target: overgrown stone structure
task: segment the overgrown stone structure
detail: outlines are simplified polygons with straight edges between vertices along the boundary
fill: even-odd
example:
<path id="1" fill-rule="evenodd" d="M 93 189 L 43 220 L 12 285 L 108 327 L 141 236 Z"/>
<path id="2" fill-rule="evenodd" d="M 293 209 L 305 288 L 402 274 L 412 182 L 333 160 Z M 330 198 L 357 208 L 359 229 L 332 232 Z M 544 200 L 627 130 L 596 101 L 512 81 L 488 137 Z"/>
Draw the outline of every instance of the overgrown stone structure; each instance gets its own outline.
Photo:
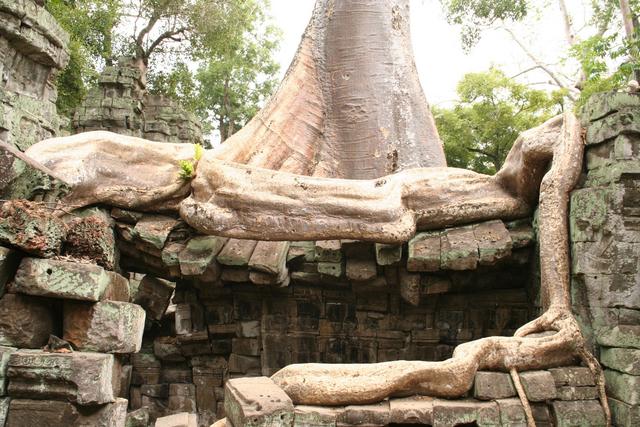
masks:
<path id="1" fill-rule="evenodd" d="M 64 121 L 57 113 L 56 107 L 57 91 L 54 83 L 57 73 L 66 66 L 69 59 L 68 45 L 69 37 L 46 10 L 31 0 L 1 0 L 0 5 L 0 140 L 7 143 L 21 151 L 25 150 L 35 143 L 57 135 Z M 25 170 L 27 166 L 12 155 L 0 150 L 0 195 L 12 186 L 14 178 Z M 30 197 L 26 189 L 16 187 L 11 190 L 15 197 Z"/>
<path id="2" fill-rule="evenodd" d="M 164 96 L 147 94 L 145 79 L 140 70 L 131 58 L 121 57 L 113 66 L 106 66 L 99 77 L 97 87 L 92 89 L 74 115 L 72 126 L 75 132 L 102 130 L 164 142 L 179 142 L 203 144 L 202 128 L 197 118 L 192 114 L 186 111 L 174 101 Z"/>
<path id="3" fill-rule="evenodd" d="M 413 144 L 410 136 L 395 148 L 399 155 L 378 157 L 377 170 L 403 173 L 362 181 L 316 178 L 331 170 L 331 156 L 310 176 L 285 174 L 295 165 L 303 169 L 308 155 L 271 158 L 267 154 L 287 152 L 259 120 L 280 107 L 273 103 L 232 146 L 200 156 L 191 144 L 156 144 L 129 136 L 172 138 L 181 133 L 170 126 L 146 126 L 135 98 L 144 91 L 137 74 L 107 68 L 96 104 L 78 115 L 128 137 L 101 132 L 42 142 L 26 153 L 34 166 L 71 184 L 61 204 L 56 201 L 64 187 L 47 192 L 44 184 L 33 201 L 13 200 L 0 203 L 0 426 L 202 426 L 404 426 L 408 425 L 607 426 L 610 406 L 614 425 L 633 426 L 640 422 L 640 332 L 638 211 L 640 203 L 640 94 L 612 93 L 595 96 L 585 110 L 586 153 L 578 188 L 572 192 L 568 231 L 565 226 L 566 198 L 581 170 L 583 145 L 573 116 L 554 119 L 518 139 L 504 169 L 494 178 L 446 168 L 414 170 L 403 144 Z M 352 158 L 344 168 L 332 171 L 351 178 L 374 172 Z M 386 30 L 403 33 L 406 11 L 394 6 Z M 248 150 L 247 131 L 262 135 L 272 151 Z M 284 88 L 313 62 L 303 41 L 299 71 L 289 72 Z M 437 133 L 427 132 L 434 151 L 425 151 L 423 160 L 438 163 Z M 330 118 L 346 137 L 356 136 L 343 117 Z M 179 161 L 192 162 L 195 176 L 181 178 Z M 353 96 L 350 86 L 328 87 L 338 96 Z M 297 105 L 297 93 L 285 92 L 284 105 Z M 344 2 L 330 13 L 350 13 Z M 574 324 L 567 305 L 577 316 L 583 333 Z M 532 215 L 541 186 L 539 215 Z M 568 250 L 569 236 L 572 255 L 570 288 Z M 128 148 L 126 161 L 112 154 Z M 598 363 L 586 350 L 596 355 L 605 371 L 601 377 Z M 317 240 L 319 235 L 341 236 L 331 240 Z M 300 132 L 295 116 L 290 131 Z"/>

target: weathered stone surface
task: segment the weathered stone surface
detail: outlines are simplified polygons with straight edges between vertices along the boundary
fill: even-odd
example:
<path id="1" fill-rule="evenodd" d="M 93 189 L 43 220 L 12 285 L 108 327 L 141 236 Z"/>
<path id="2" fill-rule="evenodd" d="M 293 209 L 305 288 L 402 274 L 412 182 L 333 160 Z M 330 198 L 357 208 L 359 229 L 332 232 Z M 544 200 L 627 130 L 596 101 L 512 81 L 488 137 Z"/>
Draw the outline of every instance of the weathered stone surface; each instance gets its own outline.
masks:
<path id="1" fill-rule="evenodd" d="M 602 348 L 600 354 L 600 360 L 603 365 L 614 370 L 629 374 L 631 375 L 640 376 L 640 350 L 636 349 L 620 348 Z"/>
<path id="2" fill-rule="evenodd" d="M 408 244 L 408 253 L 407 270 L 414 272 L 432 272 L 440 270 L 441 262 L 441 234 L 437 232 L 435 233 L 418 233 Z"/>
<path id="3" fill-rule="evenodd" d="M 633 348 L 640 349 L 640 325 L 627 325 L 621 324 L 610 328 L 604 328 L 597 331 L 596 337 L 597 341 L 601 346 L 612 347 Z"/>
<path id="4" fill-rule="evenodd" d="M 115 280 L 121 280 L 115 273 L 109 272 L 94 264 L 44 259 L 27 258 L 23 259 L 17 272 L 12 290 L 16 292 L 31 295 L 96 302 L 102 299 L 105 293 Z"/>
<path id="5" fill-rule="evenodd" d="M 406 398 L 390 399 L 389 403 L 390 407 L 389 423 L 406 424 L 416 424 L 431 425 L 433 422 L 433 403 L 434 399 L 426 396 L 415 396 Z"/>
<path id="6" fill-rule="evenodd" d="M 133 230 L 134 235 L 146 248 L 160 252 L 163 248 L 171 232 L 179 223 L 179 221 L 173 218 L 159 215 L 147 215 L 137 222 Z"/>
<path id="7" fill-rule="evenodd" d="M 171 336 L 164 336 L 162 337 L 156 337 L 154 340 L 153 351 L 156 356 L 161 360 L 169 362 L 180 362 L 185 360 L 185 357 L 181 354 L 180 348 L 178 344 L 177 337 Z"/>
<path id="8" fill-rule="evenodd" d="M 301 241 L 297 242 L 291 242 L 289 250 L 287 256 L 287 264 L 294 264 L 298 265 L 303 262 L 314 262 L 316 258 L 315 249 L 315 242 L 307 241 Z"/>
<path id="9" fill-rule="evenodd" d="M 19 261 L 19 256 L 17 251 L 8 248 L 0 247 L 0 299 L 4 294 L 6 285 L 9 280 L 13 278 L 16 271 L 18 267 Z"/>
<path id="10" fill-rule="evenodd" d="M 377 426 L 385 426 L 389 424 L 390 420 L 390 408 L 388 400 L 380 403 L 367 405 L 356 405 L 346 406 L 343 411 L 340 412 L 337 418 L 337 425 L 342 426 L 356 426 L 360 425 Z"/>
<path id="11" fill-rule="evenodd" d="M 540 402 L 556 398 L 557 392 L 554 378 L 549 371 L 529 371 L 520 373 L 520 378 L 527 397 L 531 402 Z"/>
<path id="12" fill-rule="evenodd" d="M 376 257 L 376 261 L 378 265 L 385 266 L 395 265 L 399 263 L 402 259 L 403 249 L 402 245 L 395 245 L 381 244 L 377 243 L 375 246 Z"/>
<path id="13" fill-rule="evenodd" d="M 196 388 L 194 384 L 169 384 L 169 396 L 167 404 L 169 410 L 176 412 L 194 413 L 197 411 L 196 404 Z"/>
<path id="14" fill-rule="evenodd" d="M 327 276 L 338 278 L 343 277 L 345 273 L 345 266 L 343 262 L 317 262 L 317 271 L 321 274 Z"/>
<path id="15" fill-rule="evenodd" d="M 68 230 L 64 246 L 64 254 L 73 257 L 78 258 L 89 259 L 108 270 L 114 270 L 118 262 L 119 255 L 116 246 L 114 231 L 114 219 L 106 212 L 97 208 L 91 208 L 79 211 L 75 211 L 70 218 L 65 218 Z"/>
<path id="16" fill-rule="evenodd" d="M 114 359 L 112 355 L 105 354 L 76 352 L 72 353 L 47 353 L 35 350 L 20 350 L 10 355 L 7 373 L 9 380 L 8 393 L 10 397 L 63 400 L 82 405 L 87 405 L 111 403 L 115 401 L 113 386 L 114 382 Z"/>
<path id="17" fill-rule="evenodd" d="M 148 427 L 149 423 L 149 409 L 145 407 L 143 408 L 137 409 L 127 413 L 125 424 L 125 427 Z"/>
<path id="18" fill-rule="evenodd" d="M 575 386 L 579 387 L 584 386 L 595 386 L 595 379 L 588 367 L 562 367 L 560 368 L 554 368 L 548 369 L 554 379 L 556 386 Z"/>
<path id="19" fill-rule="evenodd" d="M 507 258 L 511 255 L 512 241 L 509 232 L 502 221 L 498 220 L 476 224 L 473 229 L 475 237 L 478 243 L 479 261 L 480 265 L 493 265 L 503 259 Z"/>
<path id="20" fill-rule="evenodd" d="M 50 335 L 55 333 L 55 318 L 54 311 L 49 302 L 38 298 L 15 294 L 5 294 L 0 300 L 0 345 L 12 346 L 22 348 L 40 348 L 46 344 Z"/>
<path id="21" fill-rule="evenodd" d="M 2 397 L 4 398 L 0 398 L 0 425 L 5 426 L 6 424 L 6 420 L 8 416 L 10 402 L 10 398 Z"/>
<path id="22" fill-rule="evenodd" d="M 294 408 L 291 400 L 271 379 L 264 377 L 233 379 L 227 382 L 225 388 L 225 401 L 224 406 L 226 414 L 233 425 L 249 427 L 284 427 L 293 425 L 294 415 Z"/>
<path id="23" fill-rule="evenodd" d="M 68 402 L 40 400 L 12 399 L 9 408 L 9 414 L 6 426 L 16 427 L 33 426 L 62 427 L 74 426 L 83 427 L 125 427 L 125 421 L 127 417 L 127 399 L 118 399 L 113 403 L 95 407 L 84 408 L 75 406 Z"/>
<path id="24" fill-rule="evenodd" d="M 441 269 L 450 270 L 471 270 L 476 268 L 479 262 L 478 245 L 472 227 L 461 227 L 457 228 L 449 229 L 442 233 L 441 240 Z"/>
<path id="25" fill-rule="evenodd" d="M 180 253 L 178 257 L 181 273 L 186 276 L 201 276 L 206 274 L 206 281 L 214 281 L 219 278 L 221 271 L 220 267 L 216 261 L 216 257 L 226 243 L 228 239 L 214 236 L 200 236 L 191 239 Z"/>
<path id="26" fill-rule="evenodd" d="M 105 301 L 94 304 L 66 301 L 64 308 L 64 339 L 68 341 L 81 351 L 91 351 L 107 353 L 132 353 L 140 351 L 145 322 L 145 311 L 139 305 L 122 302 Z"/>
<path id="27" fill-rule="evenodd" d="M 197 415 L 184 412 L 164 417 L 158 418 L 155 423 L 155 427 L 198 427 L 197 419 Z"/>
<path id="28" fill-rule="evenodd" d="M 13 347 L 0 346 L 0 396 L 6 396 L 7 374 L 7 370 L 9 358 L 10 354 L 18 350 Z"/>
<path id="29" fill-rule="evenodd" d="M 583 117 L 587 120 L 592 121 L 599 120 L 615 112 L 628 109 L 638 108 L 640 105 L 640 97 L 636 94 L 618 91 L 613 91 L 611 92 L 606 92 L 593 94 L 585 105 Z"/>
<path id="30" fill-rule="evenodd" d="M 611 397 L 632 405 L 636 405 L 640 404 L 640 376 L 635 376 L 607 369 L 604 373 L 606 382 L 607 395 Z"/>
<path id="31" fill-rule="evenodd" d="M 504 426 L 519 427 L 527 427 L 527 422 L 526 415 L 520 399 L 516 398 L 512 398 L 508 399 L 502 399 L 496 400 L 500 413 L 500 425 Z"/>
<path id="32" fill-rule="evenodd" d="M 348 279 L 356 281 L 366 281 L 374 279 L 377 275 L 377 265 L 373 259 L 366 259 L 348 258 L 346 262 L 346 275 Z"/>
<path id="33" fill-rule="evenodd" d="M 570 401 L 587 400 L 592 400 L 598 398 L 598 393 L 596 387 L 590 386 L 561 386 L 557 388 L 557 394 L 556 398 L 560 400 Z"/>
<path id="34" fill-rule="evenodd" d="M 400 294 L 403 300 L 410 304 L 417 307 L 420 303 L 421 291 L 421 276 L 418 274 L 411 274 L 402 269 L 399 275 L 399 282 Z"/>
<path id="35" fill-rule="evenodd" d="M 433 405 L 433 426 L 437 427 L 454 426 L 460 424 L 466 424 L 475 423 L 479 426 L 498 425 L 500 421 L 500 415 L 498 405 L 494 402 L 480 402 L 468 399 L 458 400 L 447 400 L 435 399 Z"/>
<path id="36" fill-rule="evenodd" d="M 286 259 L 290 244 L 289 242 L 270 242 L 262 241 L 257 243 L 248 264 L 249 269 L 252 270 L 278 276 L 282 274 L 286 269 Z"/>
<path id="37" fill-rule="evenodd" d="M 502 399 L 516 396 L 516 392 L 513 383 L 509 374 L 497 372 L 481 372 L 476 373 L 473 391 L 474 397 L 481 400 L 487 400 Z"/>
<path id="38" fill-rule="evenodd" d="M 635 426 L 640 425 L 640 405 L 631 405 L 613 398 L 608 399 L 611 410 L 614 425 L 619 426 Z"/>
<path id="39" fill-rule="evenodd" d="M 295 417 L 293 427 L 336 427 L 336 421 L 338 416 L 345 408 L 321 407 L 300 405 L 295 407 Z"/>
<path id="40" fill-rule="evenodd" d="M 139 284 L 138 291 L 134 298 L 134 303 L 143 307 L 150 319 L 160 320 L 169 306 L 170 300 L 175 288 L 175 284 L 171 282 L 148 275 L 146 275 Z"/>
<path id="41" fill-rule="evenodd" d="M 335 262 L 333 263 L 341 262 L 343 257 L 342 250 L 342 243 L 338 240 L 329 240 L 327 241 L 319 241 L 315 242 L 315 250 L 316 260 L 319 262 Z"/>
<path id="42" fill-rule="evenodd" d="M 218 262 L 223 265 L 237 267 L 244 267 L 248 266 L 252 254 L 257 244 L 256 241 L 233 239 L 229 239 L 217 257 Z"/>
<path id="43" fill-rule="evenodd" d="M 597 400 L 588 400 L 586 401 L 555 401 L 552 403 L 553 413 L 553 418 L 556 426 L 561 427 L 584 426 L 605 426 L 606 424 L 603 409 Z"/>
<path id="44" fill-rule="evenodd" d="M 62 220 L 52 215 L 45 207 L 25 201 L 11 201 L 3 203 L 0 207 L 0 243 L 18 248 L 23 251 L 37 256 L 48 257 L 59 255 L 67 232 L 66 226 Z"/>

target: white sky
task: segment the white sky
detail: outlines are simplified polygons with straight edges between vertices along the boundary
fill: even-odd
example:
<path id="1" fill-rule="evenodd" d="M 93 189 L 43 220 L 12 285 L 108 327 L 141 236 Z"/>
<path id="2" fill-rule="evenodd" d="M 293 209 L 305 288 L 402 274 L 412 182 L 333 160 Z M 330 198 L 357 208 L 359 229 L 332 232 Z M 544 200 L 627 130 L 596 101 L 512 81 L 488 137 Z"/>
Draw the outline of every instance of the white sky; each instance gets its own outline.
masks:
<path id="1" fill-rule="evenodd" d="M 463 52 L 457 28 L 448 24 L 444 16 L 439 0 L 411 0 L 412 36 L 415 56 L 420 78 L 428 100 L 433 105 L 445 106 L 456 98 L 455 89 L 458 82 L 465 73 L 486 70 L 493 64 L 501 67 L 509 75 L 514 75 L 528 68 L 533 64 L 503 30 L 496 30 L 485 33 L 481 42 L 468 55 Z M 283 75 L 295 53 L 297 46 L 310 18 L 316 0 L 271 0 L 274 20 L 284 33 L 281 48 L 276 57 L 282 68 L 280 73 Z M 562 22 L 557 1 L 536 0 L 536 2 L 545 12 L 535 24 L 537 34 L 529 34 L 528 44 L 532 50 L 554 62 L 564 49 L 564 36 Z M 569 8 L 573 11 L 576 28 L 580 28 L 585 20 L 583 0 L 568 0 Z M 550 80 L 545 74 L 532 73 L 527 76 L 529 82 L 545 82 Z M 520 26 L 520 32 L 527 26 Z"/>

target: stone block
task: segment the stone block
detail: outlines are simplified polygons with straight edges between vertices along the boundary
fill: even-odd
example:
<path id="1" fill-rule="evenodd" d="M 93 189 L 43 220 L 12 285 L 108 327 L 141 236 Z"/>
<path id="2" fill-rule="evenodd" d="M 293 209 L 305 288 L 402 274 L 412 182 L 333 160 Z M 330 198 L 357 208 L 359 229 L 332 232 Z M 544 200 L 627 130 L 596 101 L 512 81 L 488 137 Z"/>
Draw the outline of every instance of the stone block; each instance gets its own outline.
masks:
<path id="1" fill-rule="evenodd" d="M 0 300 L 0 345 L 34 349 L 43 347 L 48 341 L 50 335 L 56 333 L 56 323 L 54 310 L 49 302 L 43 299 L 17 294 L 5 294 Z"/>
<path id="2" fill-rule="evenodd" d="M 127 413 L 125 424 L 125 427 L 149 427 L 149 408 L 143 408 L 137 409 Z"/>
<path id="3" fill-rule="evenodd" d="M 321 262 L 330 262 L 337 263 L 342 262 L 343 255 L 342 252 L 342 246 L 340 240 L 328 240 L 326 241 L 319 241 L 315 242 L 315 251 L 316 261 Z"/>
<path id="4" fill-rule="evenodd" d="M 7 370 L 10 354 L 18 350 L 16 348 L 10 347 L 0 346 L 0 396 L 6 396 L 7 374 Z"/>
<path id="5" fill-rule="evenodd" d="M 340 407 L 324 407 L 300 405 L 295 407 L 294 413 L 295 417 L 293 427 L 336 427 L 336 421 L 338 416 L 343 409 Z"/>
<path id="6" fill-rule="evenodd" d="M 198 427 L 197 419 L 197 415 L 184 412 L 164 417 L 158 418 L 155 423 L 155 427 Z"/>
<path id="7" fill-rule="evenodd" d="M 290 243 L 285 241 L 275 242 L 261 241 L 257 243 L 249 261 L 248 266 L 250 270 L 264 273 L 276 276 L 282 275 L 286 270 L 286 260 L 290 245 Z"/>
<path id="8" fill-rule="evenodd" d="M 159 215 L 146 215 L 137 222 L 133 230 L 134 235 L 138 241 L 140 241 L 142 245 L 141 249 L 145 250 L 150 250 L 159 254 L 165 245 L 170 234 L 177 225 L 178 227 L 179 221 L 173 218 Z"/>
<path id="9" fill-rule="evenodd" d="M 240 378 L 227 381 L 225 388 L 225 397 L 224 408 L 227 416 L 233 425 L 248 427 L 285 427 L 293 425 L 294 415 L 294 407 L 290 398 L 271 379 L 264 377 Z"/>
<path id="10" fill-rule="evenodd" d="M 374 279 L 377 275 L 377 265 L 373 259 L 365 259 L 349 258 L 346 262 L 346 275 L 348 279 L 356 281 L 366 281 Z"/>
<path id="11" fill-rule="evenodd" d="M 345 266 L 343 262 L 317 262 L 317 270 L 320 274 L 331 277 L 339 278 L 344 276 L 345 272 Z"/>
<path id="12" fill-rule="evenodd" d="M 586 400 L 584 401 L 554 401 L 552 405 L 553 419 L 556 427 L 589 426 L 598 427 L 606 425 L 604 412 L 598 400 Z"/>
<path id="13" fill-rule="evenodd" d="M 13 278 L 18 267 L 19 261 L 19 255 L 17 251 L 8 248 L 0 247 L 0 298 L 4 295 L 5 289 L 6 284 Z"/>
<path id="14" fill-rule="evenodd" d="M 183 250 L 179 253 L 178 258 L 181 274 L 185 276 L 204 276 L 202 279 L 208 282 L 216 281 L 220 277 L 221 269 L 216 259 L 216 257 L 226 243 L 228 239 L 215 236 L 199 236 L 191 239 Z"/>
<path id="15" fill-rule="evenodd" d="M 640 349 L 618 348 L 603 348 L 600 352 L 600 360 L 603 365 L 611 369 L 624 373 L 637 376 L 640 376 Z"/>
<path id="16" fill-rule="evenodd" d="M 164 280 L 147 275 L 141 280 L 137 293 L 134 298 L 133 302 L 143 307 L 150 319 L 161 320 L 168 307 L 175 288 L 175 284 Z"/>
<path id="17" fill-rule="evenodd" d="M 485 400 L 503 399 L 516 396 L 516 392 L 513 383 L 509 374 L 497 372 L 487 372 L 481 371 L 476 373 L 473 391 L 473 394 L 476 399 Z"/>
<path id="18" fill-rule="evenodd" d="M 613 398 L 609 398 L 608 400 L 612 414 L 612 421 L 615 426 L 636 426 L 640 425 L 640 405 L 631 405 Z"/>
<path id="19" fill-rule="evenodd" d="M 391 399 L 389 400 L 390 412 L 389 422 L 396 424 L 414 424 L 431 425 L 433 422 L 433 403 L 434 399 L 426 396 L 412 396 L 414 397 Z"/>
<path id="20" fill-rule="evenodd" d="M 500 421 L 500 415 L 497 403 L 493 402 L 481 402 L 469 399 L 455 400 L 449 400 L 435 399 L 433 405 L 433 427 L 441 427 L 475 423 L 479 426 L 492 426 L 499 425 Z"/>
<path id="21" fill-rule="evenodd" d="M 261 343 L 258 339 L 246 338 L 232 338 L 232 349 L 233 353 L 240 355 L 249 356 L 259 356 L 261 348 Z"/>
<path id="22" fill-rule="evenodd" d="M 106 212 L 97 208 L 91 208 L 75 212 L 70 218 L 64 218 L 67 222 L 68 231 L 64 245 L 64 254 L 76 258 L 93 260 L 99 265 L 108 270 L 114 270 L 118 263 L 118 255 L 113 227 L 115 222 L 112 217 Z"/>
<path id="23" fill-rule="evenodd" d="M 125 427 L 127 415 L 127 399 L 117 399 L 114 403 L 86 408 L 76 407 L 68 402 L 41 400 L 11 399 L 6 427 L 44 426 L 51 427 L 66 427 L 70 426 L 79 427 Z"/>
<path id="24" fill-rule="evenodd" d="M 169 387 L 168 409 L 176 412 L 182 412 L 193 413 L 197 412 L 196 403 L 196 388 L 194 384 L 170 384 Z"/>
<path id="25" fill-rule="evenodd" d="M 93 304 L 77 302 L 66 301 L 64 307 L 64 339 L 68 341 L 81 351 L 90 351 L 108 353 L 134 353 L 140 351 L 145 322 L 145 311 L 138 305 L 124 302 L 104 301 Z"/>
<path id="26" fill-rule="evenodd" d="M 556 398 L 557 392 L 554 378 L 549 371 L 527 371 L 519 374 L 526 395 L 529 400 L 533 402 L 540 402 Z"/>
<path id="27" fill-rule="evenodd" d="M 354 405 L 346 406 L 343 411 L 340 412 L 337 418 L 337 426 L 356 426 L 360 425 L 373 426 L 385 426 L 389 424 L 390 420 L 390 405 L 388 401 L 384 401 L 376 404 L 362 405 Z"/>
<path id="28" fill-rule="evenodd" d="M 113 355 L 104 354 L 75 352 L 71 353 L 47 353 L 35 350 L 21 350 L 10 354 L 7 376 L 9 380 L 8 392 L 9 396 L 19 398 L 64 400 L 81 405 L 96 405 L 114 402 L 115 398 L 113 386 L 117 381 L 113 378 L 116 373 Z"/>
<path id="29" fill-rule="evenodd" d="M 552 376 L 557 387 L 564 386 L 574 386 L 578 387 L 587 386 L 595 386 L 595 379 L 589 368 L 585 367 L 562 367 L 560 368 L 554 368 L 548 369 Z"/>
<path id="30" fill-rule="evenodd" d="M 622 324 L 611 328 L 603 328 L 596 331 L 596 342 L 602 346 L 611 347 L 633 348 L 640 349 L 640 325 L 626 325 Z"/>
<path id="31" fill-rule="evenodd" d="M 66 236 L 67 230 L 65 224 L 61 219 L 54 216 L 45 207 L 22 200 L 14 200 L 1 204 L 0 209 L 0 243 L 17 248 L 32 255 L 43 257 L 51 257 L 60 254 L 63 242 Z"/>
<path id="32" fill-rule="evenodd" d="M 235 239 L 229 239 L 222 250 L 220 252 L 217 257 L 219 263 L 226 266 L 239 267 L 247 267 L 257 243 L 256 241 Z"/>
<path id="33" fill-rule="evenodd" d="M 377 264 L 383 266 L 389 266 L 399 264 L 402 258 L 403 250 L 402 245 L 395 245 L 383 244 L 375 243 L 376 260 Z"/>
<path id="34" fill-rule="evenodd" d="M 446 230 L 441 237 L 441 269 L 448 270 L 471 270 L 476 269 L 479 261 L 478 245 L 472 227 L 460 227 Z"/>
<path id="35" fill-rule="evenodd" d="M 500 413 L 500 425 L 514 427 L 527 427 L 527 420 L 525 412 L 520 399 L 516 398 L 511 398 L 509 399 L 502 399 L 496 400 Z"/>
<path id="36" fill-rule="evenodd" d="M 364 260 L 371 259 L 375 259 L 375 243 L 358 240 L 341 240 L 342 251 L 347 258 L 364 259 Z"/>
<path id="37" fill-rule="evenodd" d="M 261 361 L 259 357 L 245 356 L 233 353 L 229 357 L 229 372 L 234 373 L 240 373 L 245 374 L 253 372 L 258 372 L 261 368 Z"/>
<path id="38" fill-rule="evenodd" d="M 479 261 L 480 265 L 493 265 L 511 255 L 512 245 L 511 235 L 501 220 L 495 220 L 481 223 L 474 226 L 473 230 L 475 238 L 478 244 Z"/>
<path id="39" fill-rule="evenodd" d="M 432 272 L 440 270 L 441 262 L 441 233 L 420 233 L 408 242 L 408 254 L 407 267 L 408 271 L 417 272 Z"/>
<path id="40" fill-rule="evenodd" d="M 155 337 L 153 346 L 154 350 L 154 354 L 161 360 L 169 362 L 180 362 L 185 360 L 185 358 L 182 354 L 178 342 L 177 337 L 171 336 L 166 336 L 162 337 Z"/>
<path id="41" fill-rule="evenodd" d="M 592 123 L 586 128 L 586 145 L 594 145 L 616 137 L 621 134 L 626 133 L 640 133 L 640 118 L 637 111 L 633 110 L 621 110 Z"/>
<path id="42" fill-rule="evenodd" d="M 615 112 L 630 109 L 636 109 L 640 104 L 640 97 L 636 94 L 632 94 L 625 92 L 612 91 L 612 92 L 597 93 L 591 96 L 584 107 L 584 118 L 589 121 L 593 121 L 601 119 Z"/>
<path id="43" fill-rule="evenodd" d="M 0 425 L 4 427 L 6 425 L 6 421 L 8 416 L 10 402 L 11 398 L 3 397 L 5 398 L 0 398 Z"/>
<path id="44" fill-rule="evenodd" d="M 24 258 L 20 264 L 12 288 L 14 292 L 37 296 L 97 302 L 103 299 L 107 290 L 113 286 L 120 287 L 121 284 L 115 282 L 124 279 L 115 273 L 106 271 L 101 267 L 94 264 L 46 259 Z"/>
<path id="45" fill-rule="evenodd" d="M 400 295 L 404 301 L 414 306 L 419 306 L 421 297 L 421 278 L 420 274 L 411 274 L 402 268 L 399 275 L 399 281 Z"/>
<path id="46" fill-rule="evenodd" d="M 640 404 L 640 376 L 636 376 L 623 373 L 616 371 L 606 369 L 604 372 L 607 395 L 611 397 L 632 405 L 636 405 Z"/>
<path id="47" fill-rule="evenodd" d="M 557 399 L 562 400 L 568 401 L 589 400 L 598 399 L 598 393 L 596 387 L 588 386 L 558 386 L 557 389 Z"/>

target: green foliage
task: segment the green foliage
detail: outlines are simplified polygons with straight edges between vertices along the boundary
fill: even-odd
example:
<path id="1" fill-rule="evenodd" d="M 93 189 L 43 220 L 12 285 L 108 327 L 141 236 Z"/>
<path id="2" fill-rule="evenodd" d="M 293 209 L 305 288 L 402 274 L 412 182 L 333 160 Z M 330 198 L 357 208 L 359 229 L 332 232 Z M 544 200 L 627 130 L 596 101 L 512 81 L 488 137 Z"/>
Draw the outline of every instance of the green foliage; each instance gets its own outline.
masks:
<path id="1" fill-rule="evenodd" d="M 188 181 L 192 179 L 193 179 L 195 170 L 195 165 L 192 161 L 186 160 L 181 160 L 179 163 L 180 169 L 179 176 L 181 180 Z"/>
<path id="2" fill-rule="evenodd" d="M 202 145 L 198 144 L 195 144 L 194 149 L 194 160 L 197 162 L 201 159 L 204 153 L 204 149 Z"/>
<path id="3" fill-rule="evenodd" d="M 58 111 L 69 116 L 86 95 L 88 89 L 95 81 L 98 74 L 97 69 L 111 58 L 113 46 L 113 32 L 119 21 L 120 17 L 119 10 L 122 3 L 118 0 L 48 0 L 45 4 L 47 9 L 70 35 L 70 60 L 68 66 L 58 75 L 57 84 L 59 94 L 57 102 Z"/>
<path id="4" fill-rule="evenodd" d="M 538 125 L 559 111 L 563 96 L 560 92 L 550 95 L 543 91 L 531 89 L 506 77 L 502 71 L 493 68 L 486 72 L 480 73 L 472 73 L 465 75 L 458 85 L 457 91 L 460 101 L 453 109 L 434 108 L 434 114 L 441 137 L 444 143 L 448 166 L 474 170 L 481 173 L 492 174 L 499 170 L 519 133 Z"/>
<path id="5" fill-rule="evenodd" d="M 471 48 L 479 41 L 482 30 L 490 27 L 498 22 L 511 21 L 520 21 L 528 14 L 530 6 L 529 2 L 525 0 L 441 0 L 448 22 L 454 24 L 462 26 L 462 33 L 461 33 L 463 45 L 467 48 Z"/>

